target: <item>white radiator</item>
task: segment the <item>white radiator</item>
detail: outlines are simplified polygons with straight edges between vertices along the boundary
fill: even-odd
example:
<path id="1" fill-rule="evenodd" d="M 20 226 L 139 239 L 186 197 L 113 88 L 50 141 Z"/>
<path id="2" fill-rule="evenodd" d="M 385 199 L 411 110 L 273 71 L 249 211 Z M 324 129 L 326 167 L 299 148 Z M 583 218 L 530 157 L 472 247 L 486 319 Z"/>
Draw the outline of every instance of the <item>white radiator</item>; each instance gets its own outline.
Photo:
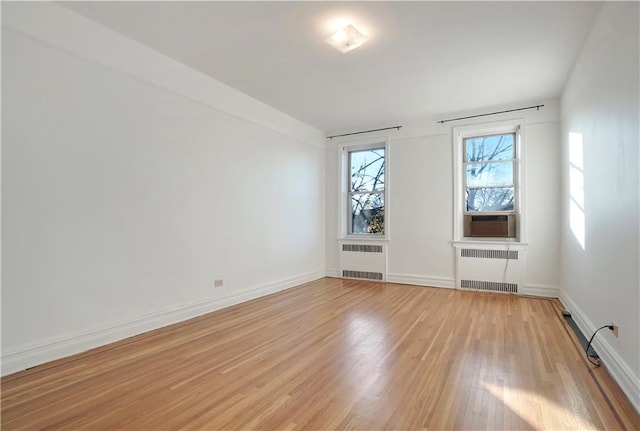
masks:
<path id="1" fill-rule="evenodd" d="M 518 293 L 522 291 L 524 260 L 526 252 L 522 249 L 515 249 L 504 247 L 500 248 L 470 245 L 456 248 L 456 287 L 460 289 L 512 293 Z"/>
<path id="2" fill-rule="evenodd" d="M 363 279 L 377 281 L 386 281 L 387 267 L 387 245 L 376 243 L 366 243 L 351 241 L 346 241 L 339 244 L 340 276 L 344 278 Z"/>

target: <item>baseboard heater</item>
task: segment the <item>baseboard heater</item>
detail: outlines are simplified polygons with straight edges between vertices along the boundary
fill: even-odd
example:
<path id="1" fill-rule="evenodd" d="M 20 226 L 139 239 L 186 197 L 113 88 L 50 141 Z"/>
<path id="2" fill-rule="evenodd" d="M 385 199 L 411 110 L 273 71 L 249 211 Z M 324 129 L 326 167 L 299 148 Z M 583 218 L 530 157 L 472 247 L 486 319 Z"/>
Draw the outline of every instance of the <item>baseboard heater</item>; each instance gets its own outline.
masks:
<path id="1" fill-rule="evenodd" d="M 467 289 L 485 291 L 490 291 L 506 293 L 518 293 L 518 285 L 514 283 L 494 282 L 490 281 L 468 280 L 461 280 L 461 289 Z"/>
<path id="2" fill-rule="evenodd" d="M 486 291 L 504 293 L 519 293 L 521 289 L 524 252 L 520 250 L 512 250 L 505 246 L 500 248 L 477 245 L 478 246 L 461 247 L 456 249 L 456 287 L 463 290 Z"/>
<path id="3" fill-rule="evenodd" d="M 378 281 L 386 281 L 387 265 L 387 249 L 386 244 L 366 244 L 350 241 L 346 241 L 340 244 L 340 274 L 344 278 Z"/>
<path id="4" fill-rule="evenodd" d="M 383 273 L 379 272 L 369 272 L 361 271 L 347 270 L 343 270 L 341 275 L 345 278 L 352 278 L 372 280 L 381 281 L 383 280 Z"/>

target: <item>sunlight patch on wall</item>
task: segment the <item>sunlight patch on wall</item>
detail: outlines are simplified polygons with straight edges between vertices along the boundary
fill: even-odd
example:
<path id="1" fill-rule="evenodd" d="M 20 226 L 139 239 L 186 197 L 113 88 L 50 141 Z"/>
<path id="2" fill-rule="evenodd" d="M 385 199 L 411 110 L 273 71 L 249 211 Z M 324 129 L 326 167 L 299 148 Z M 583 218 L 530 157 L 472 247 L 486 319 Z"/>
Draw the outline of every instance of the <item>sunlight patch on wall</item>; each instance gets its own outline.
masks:
<path id="1" fill-rule="evenodd" d="M 579 133 L 569 132 L 569 171 L 570 193 L 570 227 L 576 239 L 584 251 L 586 248 L 586 236 L 585 238 L 586 227 L 584 187 L 583 135 Z"/>

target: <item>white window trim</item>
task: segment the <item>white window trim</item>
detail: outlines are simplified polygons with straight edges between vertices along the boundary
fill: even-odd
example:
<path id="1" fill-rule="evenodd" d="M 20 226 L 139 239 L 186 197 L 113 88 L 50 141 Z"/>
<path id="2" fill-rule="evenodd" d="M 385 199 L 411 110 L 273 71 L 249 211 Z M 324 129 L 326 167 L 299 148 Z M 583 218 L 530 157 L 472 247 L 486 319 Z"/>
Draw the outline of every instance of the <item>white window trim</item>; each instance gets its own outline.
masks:
<path id="1" fill-rule="evenodd" d="M 463 242 L 522 243 L 526 243 L 526 205 L 525 168 L 524 157 L 525 123 L 524 119 L 510 120 L 457 127 L 453 128 L 453 140 L 454 206 L 454 227 L 453 238 L 454 242 L 463 241 Z M 464 237 L 463 222 L 464 212 L 464 176 L 462 159 L 463 155 L 463 142 L 464 138 L 476 136 L 507 133 L 515 133 L 516 137 L 515 148 L 516 153 L 514 181 L 517 190 L 514 208 L 517 215 L 517 223 L 516 228 L 517 232 L 516 239 L 505 238 L 504 240 L 493 238 L 474 238 Z"/>
<path id="2" fill-rule="evenodd" d="M 366 139 L 345 142 L 340 145 L 340 151 L 338 151 L 340 171 L 339 191 L 338 195 L 341 200 L 338 206 L 339 214 L 339 227 L 338 238 L 342 239 L 372 241 L 390 241 L 390 190 L 389 186 L 390 170 L 390 162 L 389 137 L 378 137 Z M 385 166 L 384 203 L 385 207 L 384 216 L 384 234 L 352 234 L 348 233 L 348 225 L 349 221 L 348 184 L 349 173 L 348 160 L 348 152 L 353 151 L 363 150 L 383 147 L 385 151 Z"/>

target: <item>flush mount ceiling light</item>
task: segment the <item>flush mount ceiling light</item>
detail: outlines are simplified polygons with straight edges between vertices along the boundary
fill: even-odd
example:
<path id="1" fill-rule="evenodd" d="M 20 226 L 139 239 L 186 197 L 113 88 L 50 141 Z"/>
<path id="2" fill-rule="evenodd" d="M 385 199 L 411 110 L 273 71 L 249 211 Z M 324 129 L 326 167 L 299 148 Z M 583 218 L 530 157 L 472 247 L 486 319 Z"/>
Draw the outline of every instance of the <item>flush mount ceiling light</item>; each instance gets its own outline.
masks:
<path id="1" fill-rule="evenodd" d="M 343 53 L 350 51 L 362 45 L 368 38 L 351 24 L 350 24 L 324 40 L 329 44 Z"/>

